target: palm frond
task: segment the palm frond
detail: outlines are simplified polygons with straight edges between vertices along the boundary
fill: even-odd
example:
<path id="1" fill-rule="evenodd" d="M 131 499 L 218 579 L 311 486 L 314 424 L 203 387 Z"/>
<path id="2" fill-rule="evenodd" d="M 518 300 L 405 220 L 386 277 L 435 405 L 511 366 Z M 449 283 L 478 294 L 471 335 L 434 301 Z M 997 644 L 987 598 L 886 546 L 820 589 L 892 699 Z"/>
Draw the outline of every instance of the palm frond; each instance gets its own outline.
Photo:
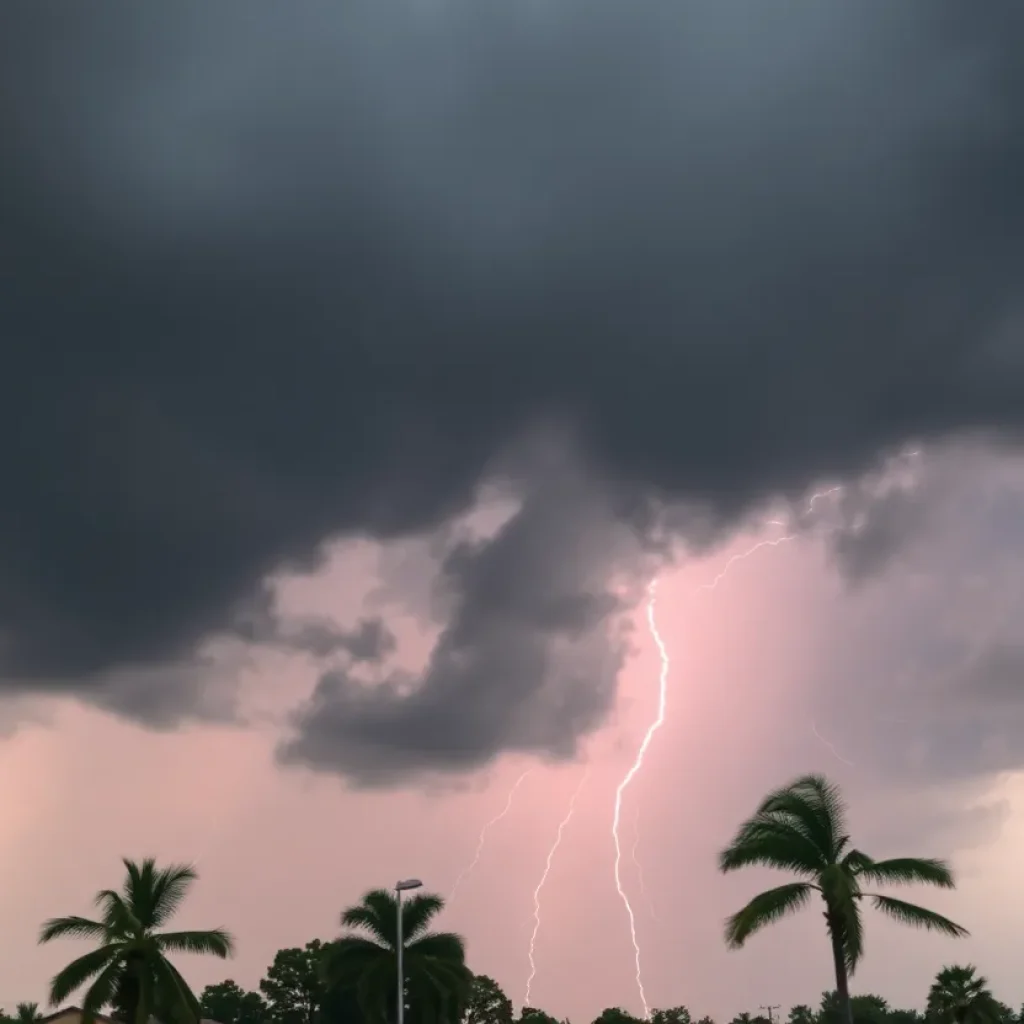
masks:
<path id="1" fill-rule="evenodd" d="M 407 942 L 425 930 L 429 925 L 431 921 L 444 907 L 444 900 L 440 895 L 429 893 L 416 893 L 403 901 L 402 908 L 403 939 Z"/>
<path id="2" fill-rule="evenodd" d="M 428 933 L 408 944 L 406 948 L 410 956 L 417 956 L 428 957 L 439 962 L 452 965 L 462 965 L 465 961 L 466 950 L 464 937 L 455 933 L 445 932 L 441 933 Z"/>
<path id="3" fill-rule="evenodd" d="M 69 916 L 47 920 L 41 927 L 38 942 L 42 944 L 61 938 L 81 938 L 103 940 L 107 939 L 107 930 L 104 924 L 78 916 Z"/>
<path id="4" fill-rule="evenodd" d="M 197 1024 L 201 1018 L 201 1009 L 198 1000 L 185 980 L 173 965 L 163 956 L 152 957 L 151 966 L 155 986 L 154 997 L 156 1001 L 173 1020 L 168 1024 Z"/>
<path id="5" fill-rule="evenodd" d="M 849 976 L 854 974 L 863 955 L 864 946 L 863 935 L 863 926 L 859 903 L 859 892 L 856 897 L 851 893 L 849 898 L 844 901 L 839 912 L 841 916 L 841 937 L 844 960 Z"/>
<path id="6" fill-rule="evenodd" d="M 122 858 L 126 874 L 122 889 L 122 899 L 134 918 L 138 920 L 144 928 L 152 927 L 151 915 L 152 907 L 152 891 L 155 868 L 155 859 L 147 858 L 140 862 Z"/>
<path id="7" fill-rule="evenodd" d="M 56 974 L 51 982 L 49 996 L 51 1004 L 55 1006 L 63 1002 L 91 978 L 99 973 L 115 958 L 120 959 L 124 951 L 124 945 L 120 943 L 112 943 L 100 947 L 87 953 L 73 961 Z"/>
<path id="8" fill-rule="evenodd" d="M 167 932 L 158 934 L 153 937 L 158 947 L 163 951 L 211 955 L 226 959 L 234 953 L 234 940 L 230 933 L 223 929 L 193 931 Z"/>
<path id="9" fill-rule="evenodd" d="M 849 863 L 849 854 L 842 862 L 830 864 L 820 875 L 819 882 L 828 909 L 826 917 L 830 934 L 836 937 L 841 944 L 847 969 L 852 975 L 863 952 L 863 936 L 860 912 L 861 891 L 857 879 Z"/>
<path id="10" fill-rule="evenodd" d="M 385 945 L 395 946 L 397 934 L 397 905 L 396 896 L 387 890 L 375 889 L 364 894 L 361 903 L 346 909 L 341 916 L 341 924 L 346 927 L 364 929 Z"/>
<path id="11" fill-rule="evenodd" d="M 410 967 L 408 973 L 410 1000 L 415 1004 L 417 1015 L 422 1017 L 423 1023 L 446 1024 L 462 1016 L 452 1017 L 452 1013 L 464 1005 L 472 980 L 472 974 L 462 962 L 423 955 L 410 949 L 407 961 Z"/>
<path id="12" fill-rule="evenodd" d="M 465 964 L 457 961 L 432 958 L 415 959 L 418 968 L 417 976 L 428 980 L 432 988 L 445 1001 L 454 1000 L 463 1001 L 468 994 L 473 978 L 472 973 Z"/>
<path id="13" fill-rule="evenodd" d="M 394 961 L 383 958 L 367 965 L 355 984 L 356 1000 L 366 1020 L 383 1024 L 387 1021 L 388 1009 L 388 997 L 391 981 L 394 976 Z"/>
<path id="14" fill-rule="evenodd" d="M 838 787 L 828 781 L 824 776 L 813 774 L 800 777 L 784 787 L 769 794 L 758 808 L 758 813 L 784 817 L 792 822 L 793 826 L 804 832 L 828 860 L 836 860 L 839 854 L 839 844 L 845 833 L 845 809 Z"/>
<path id="15" fill-rule="evenodd" d="M 987 979 L 977 973 L 977 968 L 973 963 L 963 965 L 948 965 L 939 971 L 932 986 L 932 991 L 974 996 L 981 994 L 987 987 Z"/>
<path id="16" fill-rule="evenodd" d="M 393 951 L 389 948 L 363 936 L 351 935 L 340 938 L 325 948 L 320 967 L 321 975 L 327 986 L 344 990 L 354 986 L 368 966 L 382 959 L 393 962 Z"/>
<path id="17" fill-rule="evenodd" d="M 815 875 L 826 865 L 825 852 L 818 848 L 806 831 L 798 825 L 780 816 L 758 813 L 742 824 L 730 844 L 719 856 L 719 868 L 724 873 L 755 865 L 790 871 L 805 875 Z"/>
<path id="18" fill-rule="evenodd" d="M 948 864 L 942 860 L 930 858 L 894 858 L 881 861 L 873 861 L 869 858 L 865 858 L 863 863 L 853 869 L 860 877 L 876 885 L 926 884 L 948 889 L 955 888 L 954 876 Z"/>
<path id="19" fill-rule="evenodd" d="M 99 891 L 94 899 L 95 905 L 101 910 L 103 922 L 108 934 L 121 937 L 140 936 L 144 930 L 142 923 L 135 915 L 131 907 L 122 894 L 109 889 Z"/>
<path id="20" fill-rule="evenodd" d="M 999 1024 L 1007 1018 L 988 986 L 987 979 L 978 974 L 974 965 L 947 965 L 938 974 L 929 991 L 926 1009 L 928 1017 L 937 1022 L 969 1021 L 973 1024 Z"/>
<path id="21" fill-rule="evenodd" d="M 966 937 L 970 934 L 966 929 L 947 918 L 937 913 L 913 904 L 875 893 L 872 898 L 875 908 L 885 913 L 892 918 L 904 924 L 942 933 L 954 937 Z"/>
<path id="22" fill-rule="evenodd" d="M 97 1017 L 106 1005 L 113 1001 L 122 974 L 125 966 L 119 957 L 114 957 L 99 973 L 88 988 L 82 1000 L 80 1024 L 95 1024 Z"/>
<path id="23" fill-rule="evenodd" d="M 811 884 L 804 882 L 799 882 L 780 886 L 762 893 L 755 897 L 738 912 L 727 919 L 725 929 L 725 940 L 729 948 L 739 949 L 751 935 L 788 914 L 801 908 L 808 902 L 814 890 Z"/>
<path id="24" fill-rule="evenodd" d="M 157 928 L 163 926 L 179 910 L 198 874 L 194 865 L 181 863 L 171 865 L 156 872 L 152 884 L 152 927 Z"/>
<path id="25" fill-rule="evenodd" d="M 379 930 L 380 922 L 376 913 L 373 909 L 360 904 L 344 909 L 340 919 L 342 926 L 355 929 L 361 929 L 376 935 Z"/>
<path id="26" fill-rule="evenodd" d="M 833 828 L 833 837 L 836 850 L 840 849 L 844 840 L 848 841 L 847 826 L 847 808 L 839 786 L 820 773 L 811 773 L 796 780 L 791 786 L 794 791 L 806 795 L 812 804 L 819 807 Z"/>
<path id="27" fill-rule="evenodd" d="M 176 979 L 178 986 L 184 997 L 193 1019 L 197 1022 L 201 1020 L 202 1012 L 200 1002 L 194 991 L 172 962 L 164 960 L 168 972 Z"/>
<path id="28" fill-rule="evenodd" d="M 870 856 L 857 849 L 852 849 L 841 859 L 841 865 L 845 868 L 852 874 L 856 875 L 871 867 L 875 862 Z"/>

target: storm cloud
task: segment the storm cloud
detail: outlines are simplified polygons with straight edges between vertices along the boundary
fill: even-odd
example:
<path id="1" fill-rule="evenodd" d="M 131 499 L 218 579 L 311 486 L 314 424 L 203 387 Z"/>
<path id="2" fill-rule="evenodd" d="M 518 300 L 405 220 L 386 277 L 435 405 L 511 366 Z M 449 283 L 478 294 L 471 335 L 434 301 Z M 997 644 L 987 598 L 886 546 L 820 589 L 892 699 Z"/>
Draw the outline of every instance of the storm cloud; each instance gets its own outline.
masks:
<path id="1" fill-rule="evenodd" d="M 1019 331 L 1024 263 L 1024 15 L 1017 4 L 919 0 L 792 4 L 782 11 L 739 2 L 379 3 L 300 8 L 250 2 L 62 9 L 40 1 L 7 6 L 0 34 L 0 117 L 3 121 L 0 427 L 4 441 L 0 539 L 0 670 L 11 686 L 71 689 L 98 699 L 107 673 L 186 659 L 206 636 L 235 629 L 270 574 L 317 567 L 326 541 L 347 535 L 386 539 L 428 532 L 467 509 L 521 437 L 550 429 L 571 438 L 578 470 L 624 518 L 651 500 L 696 502 L 726 527 L 772 494 L 796 495 L 819 477 L 855 477 L 907 441 L 967 433 L 1018 435 L 1024 415 L 1024 349 Z M 418 711 L 440 724 L 473 693 L 457 754 L 472 761 L 496 746 L 565 747 L 514 716 L 527 666 L 503 661 L 510 637 L 465 595 L 501 593 L 500 569 L 473 552 L 450 568 L 462 596 L 426 676 L 458 663 L 459 683 L 433 690 Z M 344 674 L 326 679 L 303 719 L 298 749 L 311 759 L 342 758 L 317 742 L 317 719 L 344 720 L 345 743 L 398 751 L 408 724 L 388 711 L 397 682 L 369 698 Z M 557 581 L 583 572 L 561 542 L 545 553 L 553 581 L 533 598 L 565 597 Z M 545 624 L 519 615 L 520 658 L 540 657 Z M 525 509 L 543 498 L 524 480 Z"/>
<path id="2" fill-rule="evenodd" d="M 636 590 L 630 577 L 642 564 L 634 536 L 611 518 L 599 497 L 572 475 L 544 479 L 492 538 L 454 543 L 445 556 L 438 575 L 439 603 L 449 607 L 447 622 L 420 678 L 398 671 L 370 686 L 348 669 L 334 669 L 323 674 L 309 703 L 294 718 L 295 733 L 279 750 L 281 761 L 341 773 L 363 784 L 386 784 L 418 771 L 466 771 L 486 764 L 501 749 L 567 758 L 576 754 L 576 741 L 602 724 L 614 698 L 616 681 L 627 650 L 628 626 L 629 593 Z"/>

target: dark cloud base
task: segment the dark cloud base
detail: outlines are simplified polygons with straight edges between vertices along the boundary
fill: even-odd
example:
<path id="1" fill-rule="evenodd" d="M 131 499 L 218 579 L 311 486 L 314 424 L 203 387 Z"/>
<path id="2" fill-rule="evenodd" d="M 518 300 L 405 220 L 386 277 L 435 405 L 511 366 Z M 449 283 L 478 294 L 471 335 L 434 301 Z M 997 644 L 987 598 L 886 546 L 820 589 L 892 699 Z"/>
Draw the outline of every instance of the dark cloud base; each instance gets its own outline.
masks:
<path id="1" fill-rule="evenodd" d="M 487 764 L 498 751 L 519 751 L 567 758 L 576 755 L 578 739 L 600 726 L 613 701 L 617 677 L 627 650 L 626 600 L 608 589 L 612 575 L 643 564 L 631 533 L 610 517 L 598 494 L 570 473 L 547 474 L 491 539 L 452 544 L 439 567 L 436 588 L 451 614 L 419 679 L 397 672 L 370 687 L 349 669 L 329 671 L 322 676 L 311 701 L 294 717 L 294 735 L 278 750 L 281 761 L 336 772 L 365 785 L 391 784 L 419 771 L 466 772 Z"/>
<path id="2" fill-rule="evenodd" d="M 36 1 L 6 6 L 0 36 L 0 109 L 6 152 L 0 173 L 3 500 L 0 504 L 0 671 L 9 681 L 97 694 L 105 673 L 133 664 L 165 664 L 188 656 L 202 638 L 237 625 L 270 572 L 316 566 L 325 540 L 352 534 L 386 538 L 431 530 L 464 509 L 508 446 L 549 423 L 573 438 L 577 462 L 624 515 L 657 498 L 703 502 L 726 524 L 771 493 L 795 493 L 820 475 L 856 474 L 906 439 L 1021 428 L 1024 414 L 1024 351 L 1019 330 L 1024 249 L 1024 15 L 1014 2 L 841 3 L 781 13 L 721 0 L 681 5 L 574 0 L 540 11 L 532 4 L 349 4 L 339 9 L 183 2 L 167 9 L 113 2 L 89 12 Z M 476 687 L 503 686 L 502 673 L 479 664 Z M 490 744 L 517 742 L 515 728 L 491 725 Z M 546 553 L 555 575 L 563 552 Z"/>

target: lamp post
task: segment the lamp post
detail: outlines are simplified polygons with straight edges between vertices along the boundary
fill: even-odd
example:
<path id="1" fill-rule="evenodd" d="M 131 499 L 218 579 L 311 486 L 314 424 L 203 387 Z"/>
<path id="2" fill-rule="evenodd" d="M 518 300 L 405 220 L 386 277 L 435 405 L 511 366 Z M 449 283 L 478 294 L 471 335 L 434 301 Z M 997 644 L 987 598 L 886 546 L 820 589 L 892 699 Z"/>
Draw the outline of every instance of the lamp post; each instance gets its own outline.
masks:
<path id="1" fill-rule="evenodd" d="M 402 892 L 420 888 L 423 883 L 418 879 L 407 879 L 398 881 L 395 886 L 396 898 L 396 934 L 397 978 L 397 1024 L 404 1024 L 405 990 L 403 960 L 404 944 L 402 914 Z"/>

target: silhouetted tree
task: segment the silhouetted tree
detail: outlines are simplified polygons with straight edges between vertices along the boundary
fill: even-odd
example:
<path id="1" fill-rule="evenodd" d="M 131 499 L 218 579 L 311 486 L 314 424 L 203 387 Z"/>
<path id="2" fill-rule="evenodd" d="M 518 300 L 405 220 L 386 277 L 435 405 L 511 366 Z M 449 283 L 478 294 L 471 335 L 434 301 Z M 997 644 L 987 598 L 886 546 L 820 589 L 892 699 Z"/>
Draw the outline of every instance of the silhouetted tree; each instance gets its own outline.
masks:
<path id="1" fill-rule="evenodd" d="M 619 1007 L 605 1008 L 595 1020 L 593 1024 L 642 1024 L 638 1018 Z"/>
<path id="2" fill-rule="evenodd" d="M 863 893 L 862 885 L 922 883 L 947 888 L 955 887 L 952 874 L 946 862 L 933 859 L 900 858 L 877 861 L 849 846 L 846 810 L 838 788 L 820 775 L 807 775 L 770 794 L 738 831 L 729 846 L 720 854 L 720 869 L 725 873 L 749 866 L 767 866 L 794 873 L 803 878 L 759 894 L 726 922 L 725 937 L 729 948 L 741 948 L 751 935 L 807 905 L 814 896 L 822 898 L 833 958 L 842 1024 L 854 1024 L 847 979 L 855 970 L 864 950 L 860 902 L 869 895 L 875 908 L 902 923 L 958 937 L 968 935 L 966 930 L 943 916 L 916 905 L 883 895 Z"/>
<path id="3" fill-rule="evenodd" d="M 265 1024 L 269 1018 L 269 1008 L 260 993 L 243 990 L 235 981 L 229 979 L 220 983 L 207 986 L 199 996 L 199 1001 L 202 1017 L 223 1024 Z"/>
<path id="4" fill-rule="evenodd" d="M 514 1010 L 511 1001 L 498 984 L 492 978 L 482 975 L 475 975 L 470 983 L 467 1000 L 462 1018 L 463 1024 L 513 1024 Z"/>
<path id="5" fill-rule="evenodd" d="M 519 1018 L 520 1024 L 563 1024 L 558 1019 L 540 1009 L 533 1007 L 524 1007 Z"/>
<path id="6" fill-rule="evenodd" d="M 75 916 L 51 919 L 43 924 L 39 939 L 41 944 L 64 937 L 91 938 L 101 945 L 66 966 L 52 980 L 49 993 L 52 1006 L 62 1004 L 72 993 L 88 984 L 81 1006 L 83 1024 L 91 1024 L 106 1005 L 114 1004 L 116 1016 L 130 1024 L 147 1024 L 154 1014 L 169 1024 L 190 1024 L 200 1017 L 199 1000 L 166 955 L 170 953 L 205 953 L 225 958 L 233 952 L 232 938 L 225 930 L 158 932 L 180 907 L 197 875 L 192 866 L 178 865 L 158 870 L 151 858 L 138 863 L 125 859 L 126 877 L 121 892 L 103 890 L 94 898 L 102 917 L 97 921 Z"/>
<path id="7" fill-rule="evenodd" d="M 323 972 L 324 947 L 320 940 L 314 939 L 301 948 L 286 948 L 278 951 L 264 978 L 258 984 L 268 1008 L 269 1017 L 273 1024 L 316 1024 L 326 988 Z"/>
<path id="8" fill-rule="evenodd" d="M 394 892 L 378 889 L 365 894 L 361 903 L 344 911 L 341 920 L 343 926 L 363 932 L 345 934 L 326 948 L 323 964 L 324 978 L 331 988 L 356 992 L 363 1016 L 369 1024 L 385 1024 L 394 1012 L 397 968 L 397 902 Z M 403 970 L 406 980 L 411 1022 L 448 1024 L 460 1016 L 467 1001 L 472 975 L 465 963 L 465 944 L 461 936 L 453 933 L 428 931 L 430 923 L 444 906 L 444 899 L 436 894 L 417 893 L 402 901 Z"/>
<path id="9" fill-rule="evenodd" d="M 661 1009 L 654 1009 L 650 1016 L 650 1024 L 691 1024 L 691 1016 L 689 1010 L 684 1006 L 678 1006 Z"/>
<path id="10" fill-rule="evenodd" d="M 923 1014 L 917 1010 L 897 1009 L 890 1009 L 888 1017 L 888 1024 L 924 1024 L 925 1018 Z"/>
<path id="11" fill-rule="evenodd" d="M 990 990 L 986 979 L 979 974 L 973 965 L 956 965 L 943 968 L 937 975 L 929 991 L 927 1006 L 927 1016 L 937 1024 L 1002 1024 L 1000 1007 Z"/>

